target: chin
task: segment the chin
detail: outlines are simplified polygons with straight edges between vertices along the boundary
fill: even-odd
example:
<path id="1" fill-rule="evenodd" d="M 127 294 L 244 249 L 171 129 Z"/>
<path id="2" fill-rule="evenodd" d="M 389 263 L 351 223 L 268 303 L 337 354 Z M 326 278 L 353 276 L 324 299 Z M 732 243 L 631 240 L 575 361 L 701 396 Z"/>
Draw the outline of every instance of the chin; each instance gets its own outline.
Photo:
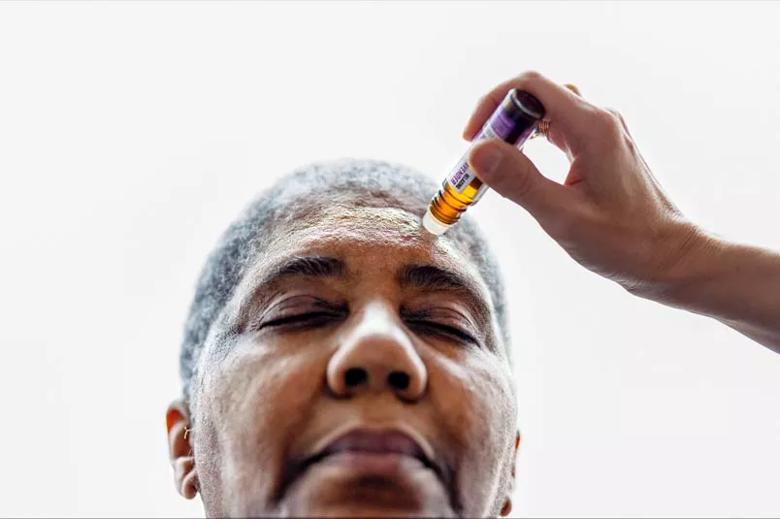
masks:
<path id="1" fill-rule="evenodd" d="M 283 509 L 292 516 L 341 517 L 454 517 L 447 490 L 433 472 L 413 462 L 397 464 L 396 470 L 380 471 L 357 468 L 353 465 L 323 463 L 309 468 L 289 489 L 283 501 Z"/>

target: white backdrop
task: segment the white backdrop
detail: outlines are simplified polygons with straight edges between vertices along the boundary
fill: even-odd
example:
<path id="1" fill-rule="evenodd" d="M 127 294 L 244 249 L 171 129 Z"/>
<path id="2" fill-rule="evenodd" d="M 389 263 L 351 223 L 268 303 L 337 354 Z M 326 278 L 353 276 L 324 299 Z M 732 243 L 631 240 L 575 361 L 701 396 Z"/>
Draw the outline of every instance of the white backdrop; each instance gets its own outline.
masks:
<path id="1" fill-rule="evenodd" d="M 440 179 L 466 148 L 459 135 L 478 97 L 495 84 L 529 67 L 579 86 L 584 96 L 621 111 L 658 179 L 686 215 L 723 236 L 780 249 L 780 174 L 775 157 L 780 138 L 779 3 L 538 4 L 488 3 L 373 4 L 163 3 L 0 3 L 0 315 L 3 335 L 0 368 L 0 515 L 145 516 L 203 514 L 199 503 L 177 496 L 168 464 L 163 417 L 167 403 L 179 393 L 177 358 L 181 327 L 201 263 L 225 226 L 254 195 L 276 177 L 310 161 L 341 157 L 377 158 L 405 163 Z M 523 439 L 513 515 L 523 516 L 780 516 L 780 357 L 714 321 L 636 298 L 574 264 L 524 212 L 491 191 L 473 210 L 504 264 L 515 342 Z M 544 172 L 562 180 L 567 160 L 547 143 L 534 140 L 526 149 Z"/>

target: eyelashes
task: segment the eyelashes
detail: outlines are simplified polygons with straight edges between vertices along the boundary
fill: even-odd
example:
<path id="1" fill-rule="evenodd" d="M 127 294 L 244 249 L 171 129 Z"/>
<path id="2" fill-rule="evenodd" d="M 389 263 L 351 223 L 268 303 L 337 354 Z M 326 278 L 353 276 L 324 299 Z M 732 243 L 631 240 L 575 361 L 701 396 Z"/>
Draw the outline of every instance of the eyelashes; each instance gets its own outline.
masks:
<path id="1" fill-rule="evenodd" d="M 272 328 L 311 329 L 337 323 L 346 317 L 346 313 L 329 311 L 317 311 L 283 316 L 259 323 L 253 328 L 258 331 L 265 328 Z M 470 334 L 459 328 L 434 321 L 418 318 L 408 318 L 404 319 L 408 326 L 424 333 L 435 335 L 444 335 L 462 342 L 479 344 L 477 340 Z"/>
<path id="2" fill-rule="evenodd" d="M 320 299 L 305 296 L 303 297 L 293 297 L 269 308 L 266 313 L 277 314 L 278 316 L 270 320 L 263 320 L 263 315 L 250 327 L 256 331 L 268 327 L 278 327 L 287 325 L 296 326 L 303 324 L 307 321 L 311 321 L 311 324 L 325 324 L 346 317 L 347 309 L 345 305 L 334 304 Z M 309 308 L 309 312 L 294 312 L 295 306 L 299 308 Z M 287 308 L 294 309 L 283 312 Z"/>
<path id="3" fill-rule="evenodd" d="M 474 337 L 459 328 L 432 321 L 418 320 L 411 321 L 407 321 L 407 324 L 412 324 L 437 333 L 442 333 L 456 338 L 461 341 L 475 344 L 479 344 Z"/>
<path id="4" fill-rule="evenodd" d="M 261 322 L 256 328 L 257 330 L 268 327 L 277 327 L 287 325 L 299 325 L 303 323 L 311 325 L 325 324 L 329 322 L 333 322 L 342 316 L 335 315 L 334 313 L 322 311 L 284 316 L 265 322 Z"/>

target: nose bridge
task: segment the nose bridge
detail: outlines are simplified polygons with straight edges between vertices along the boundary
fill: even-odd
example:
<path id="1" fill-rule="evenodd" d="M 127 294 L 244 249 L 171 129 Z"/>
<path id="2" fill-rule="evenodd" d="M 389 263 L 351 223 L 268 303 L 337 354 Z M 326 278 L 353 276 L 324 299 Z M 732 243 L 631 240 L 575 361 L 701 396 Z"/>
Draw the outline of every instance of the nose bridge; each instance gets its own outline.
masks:
<path id="1" fill-rule="evenodd" d="M 353 334 L 357 339 L 364 335 L 378 339 L 382 338 L 395 340 L 399 343 L 412 343 L 405 331 L 401 328 L 401 324 L 395 314 L 395 308 L 388 302 L 376 299 L 366 303 L 357 316 L 357 323 Z"/>
<path id="2" fill-rule="evenodd" d="M 329 386 L 334 393 L 341 396 L 348 396 L 365 391 L 383 392 L 390 391 L 405 399 L 415 399 L 420 397 L 424 391 L 427 383 L 427 371 L 411 339 L 396 314 L 396 310 L 388 301 L 372 300 L 363 305 L 354 316 L 355 322 L 330 360 L 327 377 Z"/>

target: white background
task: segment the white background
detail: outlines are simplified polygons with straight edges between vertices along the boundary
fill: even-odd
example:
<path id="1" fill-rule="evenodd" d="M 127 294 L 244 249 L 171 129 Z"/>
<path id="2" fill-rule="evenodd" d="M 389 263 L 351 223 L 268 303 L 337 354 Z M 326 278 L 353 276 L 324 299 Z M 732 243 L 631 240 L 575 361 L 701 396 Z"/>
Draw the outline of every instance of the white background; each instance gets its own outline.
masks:
<path id="1" fill-rule="evenodd" d="M 255 194 L 276 177 L 310 161 L 342 157 L 366 157 L 402 162 L 440 179 L 465 149 L 460 133 L 478 97 L 495 84 L 531 67 L 561 82 L 573 82 L 594 102 L 620 110 L 659 180 L 687 216 L 723 236 L 780 250 L 780 172 L 775 158 L 780 139 L 779 3 L 520 4 L 502 3 L 363 4 L 59 3 L 0 4 L 0 314 L 3 344 L 0 365 L 0 515 L 141 516 L 203 514 L 199 501 L 185 501 L 175 493 L 165 439 L 164 410 L 179 391 L 177 359 L 181 328 L 201 263 L 225 226 Z M 522 516 L 780 516 L 780 357 L 712 320 L 636 298 L 574 264 L 523 211 L 491 192 L 473 209 L 505 267 L 516 353 L 523 439 L 513 513 Z M 540 139 L 525 148 L 549 177 L 564 178 L 566 158 Z"/>

